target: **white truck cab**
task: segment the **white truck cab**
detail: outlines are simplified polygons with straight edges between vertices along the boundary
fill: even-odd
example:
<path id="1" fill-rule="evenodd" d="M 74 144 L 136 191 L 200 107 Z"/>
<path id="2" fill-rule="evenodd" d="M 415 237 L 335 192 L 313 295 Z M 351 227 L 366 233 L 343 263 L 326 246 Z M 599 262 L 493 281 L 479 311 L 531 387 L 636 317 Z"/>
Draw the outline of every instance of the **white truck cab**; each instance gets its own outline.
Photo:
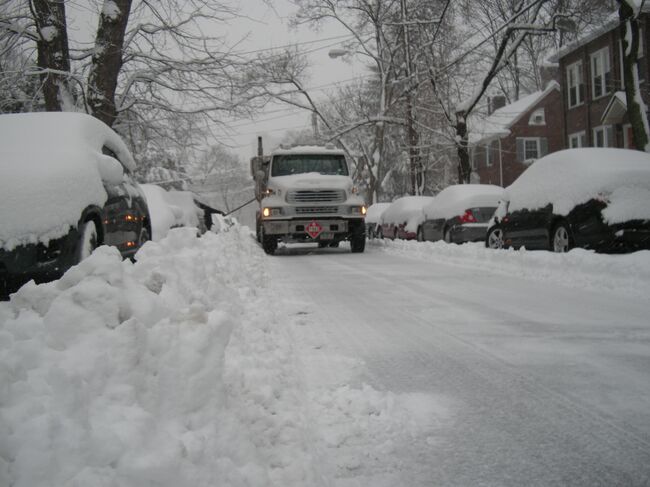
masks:
<path id="1" fill-rule="evenodd" d="M 265 251 L 270 254 L 274 253 L 279 242 L 315 242 L 321 247 L 336 246 L 342 241 L 349 241 L 353 252 L 363 252 L 365 245 L 365 227 L 364 220 L 366 207 L 362 197 L 357 193 L 352 180 L 344 151 L 335 148 L 315 146 L 299 146 L 275 150 L 270 156 L 259 156 L 251 159 L 251 169 L 256 182 L 256 196 L 260 204 L 257 216 L 257 235 Z"/>

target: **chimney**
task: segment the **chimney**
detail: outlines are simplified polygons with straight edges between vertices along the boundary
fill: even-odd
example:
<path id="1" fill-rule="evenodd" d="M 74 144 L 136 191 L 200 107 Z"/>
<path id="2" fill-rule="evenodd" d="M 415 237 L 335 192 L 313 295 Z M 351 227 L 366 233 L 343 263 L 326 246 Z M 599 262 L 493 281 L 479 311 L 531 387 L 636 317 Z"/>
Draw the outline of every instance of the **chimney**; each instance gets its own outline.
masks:
<path id="1" fill-rule="evenodd" d="M 555 81 L 559 83 L 560 79 L 559 74 L 559 66 L 556 64 L 552 64 L 548 63 L 540 66 L 539 71 L 540 78 L 541 82 L 541 89 L 545 90 L 552 81 Z"/>
<path id="2" fill-rule="evenodd" d="M 258 156 L 263 156 L 263 150 L 262 137 L 260 136 L 258 136 Z"/>
<path id="3" fill-rule="evenodd" d="M 488 98 L 488 115 L 490 115 L 499 109 L 506 105 L 506 97 L 503 95 L 497 95 Z"/>

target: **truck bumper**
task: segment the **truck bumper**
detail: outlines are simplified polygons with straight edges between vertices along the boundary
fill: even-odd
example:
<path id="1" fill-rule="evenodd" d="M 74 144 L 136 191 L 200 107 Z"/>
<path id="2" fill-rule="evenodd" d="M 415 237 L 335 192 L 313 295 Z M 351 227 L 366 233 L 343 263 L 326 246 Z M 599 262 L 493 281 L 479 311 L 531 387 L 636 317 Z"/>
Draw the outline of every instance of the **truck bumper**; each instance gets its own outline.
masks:
<path id="1" fill-rule="evenodd" d="M 276 220 L 266 220 L 262 222 L 263 230 L 264 234 L 276 236 L 280 239 L 288 241 L 314 241 L 345 240 L 360 224 L 363 228 L 364 222 L 361 218 L 354 219 L 312 218 L 314 219 Z M 316 222 L 323 229 L 316 238 L 312 238 L 307 232 L 307 228 L 312 222 Z"/>

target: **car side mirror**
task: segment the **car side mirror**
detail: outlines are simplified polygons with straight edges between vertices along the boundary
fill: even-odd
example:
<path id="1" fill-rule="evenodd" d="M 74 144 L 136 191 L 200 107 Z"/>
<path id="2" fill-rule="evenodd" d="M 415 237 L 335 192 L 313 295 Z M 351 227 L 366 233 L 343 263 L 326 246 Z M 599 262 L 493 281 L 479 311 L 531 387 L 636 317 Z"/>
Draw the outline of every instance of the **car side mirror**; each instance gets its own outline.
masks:
<path id="1" fill-rule="evenodd" d="M 98 167 L 102 181 L 111 186 L 115 186 L 122 183 L 124 176 L 124 170 L 119 161 L 112 157 L 105 155 L 100 155 L 98 163 Z"/>

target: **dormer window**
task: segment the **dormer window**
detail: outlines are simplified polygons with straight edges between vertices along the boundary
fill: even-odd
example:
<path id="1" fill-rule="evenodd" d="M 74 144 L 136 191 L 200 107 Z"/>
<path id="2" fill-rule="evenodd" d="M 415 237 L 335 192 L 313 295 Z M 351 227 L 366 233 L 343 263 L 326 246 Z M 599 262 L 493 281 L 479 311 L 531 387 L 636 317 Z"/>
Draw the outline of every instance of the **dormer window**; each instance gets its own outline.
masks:
<path id="1" fill-rule="evenodd" d="M 535 110 L 531 115 L 529 121 L 529 125 L 545 125 L 545 113 L 544 108 L 542 108 Z"/>

